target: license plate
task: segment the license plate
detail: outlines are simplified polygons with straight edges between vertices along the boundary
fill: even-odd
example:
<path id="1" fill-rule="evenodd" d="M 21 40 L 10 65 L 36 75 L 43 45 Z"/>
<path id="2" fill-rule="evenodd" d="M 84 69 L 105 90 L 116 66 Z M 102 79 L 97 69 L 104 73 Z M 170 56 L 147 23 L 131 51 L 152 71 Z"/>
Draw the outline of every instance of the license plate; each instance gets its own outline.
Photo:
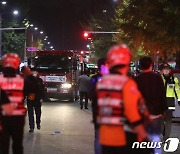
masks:
<path id="1" fill-rule="evenodd" d="M 47 88 L 47 92 L 57 92 L 57 88 Z"/>

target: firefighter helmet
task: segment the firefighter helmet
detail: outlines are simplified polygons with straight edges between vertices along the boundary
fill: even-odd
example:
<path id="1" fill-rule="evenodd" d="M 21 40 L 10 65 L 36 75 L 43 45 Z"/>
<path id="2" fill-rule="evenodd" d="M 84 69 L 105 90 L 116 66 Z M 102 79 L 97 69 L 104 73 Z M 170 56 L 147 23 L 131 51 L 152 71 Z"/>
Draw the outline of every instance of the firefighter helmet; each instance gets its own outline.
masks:
<path id="1" fill-rule="evenodd" d="M 126 46 L 128 45 L 122 44 L 120 45 L 116 45 L 111 48 L 110 49 L 107 54 L 107 60 L 109 64 L 110 68 L 118 65 L 129 65 L 131 60 L 132 54 L 131 50 Z"/>
<path id="2" fill-rule="evenodd" d="M 20 59 L 18 55 L 14 53 L 7 53 L 9 54 L 5 54 L 2 59 L 2 63 L 3 67 L 10 67 L 15 69 L 19 69 L 18 68 L 20 64 Z"/>

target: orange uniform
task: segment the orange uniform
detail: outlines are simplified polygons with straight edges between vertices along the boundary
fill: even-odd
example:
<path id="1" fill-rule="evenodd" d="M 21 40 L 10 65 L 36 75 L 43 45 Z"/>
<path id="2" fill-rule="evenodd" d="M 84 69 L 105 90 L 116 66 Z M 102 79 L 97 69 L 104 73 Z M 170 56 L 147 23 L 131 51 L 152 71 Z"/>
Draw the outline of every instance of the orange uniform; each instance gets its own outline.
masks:
<path id="1" fill-rule="evenodd" d="M 108 146 L 125 146 L 127 142 L 126 136 L 125 132 L 129 132 L 133 133 L 133 130 L 129 123 L 136 126 L 136 125 L 141 124 L 142 118 L 139 111 L 138 107 L 139 100 L 141 96 L 140 92 L 138 91 L 136 83 L 131 79 L 126 76 L 121 75 L 117 74 L 109 74 L 111 75 L 104 76 L 101 81 L 97 84 L 98 100 L 98 104 L 100 109 L 99 114 L 98 120 L 100 125 L 100 144 Z M 102 114 L 102 109 L 104 110 L 105 107 L 105 111 L 109 111 L 108 115 L 107 113 Z M 108 99 L 107 101 L 107 97 L 108 95 Z M 120 111 L 122 112 L 117 112 Z"/>

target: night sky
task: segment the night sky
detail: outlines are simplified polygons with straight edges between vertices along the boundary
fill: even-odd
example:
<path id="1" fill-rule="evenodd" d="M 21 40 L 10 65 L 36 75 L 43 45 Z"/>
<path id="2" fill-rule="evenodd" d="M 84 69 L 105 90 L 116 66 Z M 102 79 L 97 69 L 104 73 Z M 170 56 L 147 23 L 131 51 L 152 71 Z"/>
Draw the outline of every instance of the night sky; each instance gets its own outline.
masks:
<path id="1" fill-rule="evenodd" d="M 102 10 L 105 9 L 110 6 L 113 0 L 7 0 L 8 4 L 16 8 L 25 12 L 27 12 L 27 14 L 23 14 L 24 17 L 29 19 L 32 23 L 44 31 L 49 37 L 49 41 L 51 42 L 55 49 L 73 49 L 77 50 L 86 49 L 86 42 L 83 38 L 82 36 L 83 30 L 81 23 L 87 22 L 89 15 L 94 13 L 96 9 Z"/>

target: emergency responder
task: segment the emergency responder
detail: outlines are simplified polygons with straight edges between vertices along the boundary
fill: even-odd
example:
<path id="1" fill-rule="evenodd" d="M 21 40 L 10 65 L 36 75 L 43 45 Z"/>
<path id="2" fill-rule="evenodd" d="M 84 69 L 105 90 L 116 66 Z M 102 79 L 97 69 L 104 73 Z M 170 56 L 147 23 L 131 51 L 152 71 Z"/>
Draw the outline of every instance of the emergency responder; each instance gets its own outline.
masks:
<path id="1" fill-rule="evenodd" d="M 103 76 L 101 80 L 97 84 L 97 88 L 98 104 L 99 110 L 97 120 L 100 126 L 100 143 L 102 146 L 102 154 L 127 154 L 136 153 L 140 154 L 142 152 L 141 150 L 132 148 L 133 142 L 138 141 L 147 141 L 147 135 L 143 123 L 143 115 L 148 115 L 145 105 L 142 100 L 141 94 L 138 90 L 135 82 L 127 76 L 127 72 L 128 72 L 132 54 L 130 50 L 126 45 L 122 44 L 123 45 L 118 45 L 114 46 L 108 51 L 107 56 L 107 60 L 109 67 L 110 74 Z M 148 150 L 144 153 L 148 154 Z"/>
<path id="2" fill-rule="evenodd" d="M 2 121 L 1 117 L 2 119 L 2 114 L 5 115 L 11 115 L 13 112 L 13 107 L 11 105 L 7 95 L 5 91 L 0 88 L 0 154 L 2 154 L 2 150 L 1 152 L 2 148 L 2 144 L 1 146 L 2 140 L 2 135 L 1 137 L 2 133 L 2 126 L 1 119 Z"/>
<path id="3" fill-rule="evenodd" d="M 92 117 L 93 119 L 95 134 L 94 146 L 95 154 L 101 154 L 101 145 L 99 143 L 99 125 L 97 124 L 97 120 L 96 120 L 98 112 L 97 98 L 96 89 L 96 85 L 99 80 L 101 80 L 102 76 L 109 73 L 108 68 L 106 61 L 106 58 L 100 58 L 97 63 L 99 72 L 93 76 L 92 76 L 91 80 L 90 89 L 89 95 L 90 93 L 90 98 L 92 101 L 92 113 L 93 117 Z"/>
<path id="4" fill-rule="evenodd" d="M 161 71 L 161 75 L 165 86 L 166 93 L 166 97 L 168 108 L 168 109 L 165 114 L 164 122 L 163 137 L 164 135 L 163 139 L 166 140 L 168 138 L 169 138 L 171 130 L 172 120 L 172 112 L 175 111 L 175 99 L 177 98 L 177 94 L 176 89 L 180 88 L 179 87 L 178 82 L 179 84 L 178 78 L 177 78 L 172 75 L 171 74 L 171 69 L 170 65 L 166 64 L 164 64 Z"/>
<path id="5" fill-rule="evenodd" d="M 22 67 L 21 71 L 25 77 L 25 82 L 29 82 L 31 85 L 31 87 L 27 90 L 26 94 L 27 106 L 29 121 L 29 126 L 30 130 L 29 131 L 30 133 L 34 132 L 34 111 L 35 109 L 36 121 L 37 129 L 40 130 L 41 126 L 40 127 L 41 119 L 41 106 L 44 93 L 43 92 L 43 83 L 42 79 L 39 78 L 34 76 L 29 67 L 25 66 L 23 67 Z"/>
<path id="6" fill-rule="evenodd" d="M 147 127 L 147 132 L 150 137 L 152 142 L 160 142 L 161 140 L 161 130 L 162 122 L 163 118 L 162 118 L 164 114 L 167 109 L 166 97 L 164 84 L 160 74 L 156 73 L 152 71 L 152 66 L 153 62 L 151 57 L 147 56 L 144 56 L 139 60 L 140 68 L 143 71 L 139 75 L 135 77 L 135 80 L 142 95 L 145 100 L 145 102 L 150 113 L 150 115 L 151 121 Z M 155 153 L 161 154 L 162 152 L 161 148 L 155 148 L 154 150 L 154 154 Z"/>
<path id="7" fill-rule="evenodd" d="M 7 95 L 5 91 L 1 89 L 1 86 L 0 89 L 0 117 L 1 115 L 1 114 L 6 115 L 11 115 L 13 111 L 13 107 L 11 105 Z M 0 124 L 0 127 L 0 131 L 2 127 L 1 126 L 1 125 Z M 1 120 L 0 118 L 0 123 L 1 124 Z"/>
<path id="8" fill-rule="evenodd" d="M 80 109 L 83 109 L 83 106 L 85 106 L 85 109 L 88 109 L 88 95 L 90 84 L 90 78 L 87 76 L 88 72 L 86 71 L 85 70 L 81 76 L 79 76 L 78 81 L 79 90 L 80 100 Z M 84 97 L 85 99 L 85 104 L 83 101 Z"/>
<path id="9" fill-rule="evenodd" d="M 10 138 L 12 138 L 12 148 L 13 154 L 23 154 L 23 141 L 24 127 L 26 111 L 23 100 L 24 100 L 23 94 L 24 86 L 24 78 L 18 74 L 17 74 L 20 62 L 20 59 L 18 55 L 13 53 L 9 53 L 5 55 L 4 55 L 2 59 L 3 70 L 3 74 L 0 75 L 0 86 L 7 94 L 11 104 L 13 107 L 13 111 L 12 116 L 8 116 L 4 115 L 2 117 L 2 127 L 3 129 L 1 138 L 2 152 L 4 154 L 8 154 L 9 152 L 9 148 Z"/>

